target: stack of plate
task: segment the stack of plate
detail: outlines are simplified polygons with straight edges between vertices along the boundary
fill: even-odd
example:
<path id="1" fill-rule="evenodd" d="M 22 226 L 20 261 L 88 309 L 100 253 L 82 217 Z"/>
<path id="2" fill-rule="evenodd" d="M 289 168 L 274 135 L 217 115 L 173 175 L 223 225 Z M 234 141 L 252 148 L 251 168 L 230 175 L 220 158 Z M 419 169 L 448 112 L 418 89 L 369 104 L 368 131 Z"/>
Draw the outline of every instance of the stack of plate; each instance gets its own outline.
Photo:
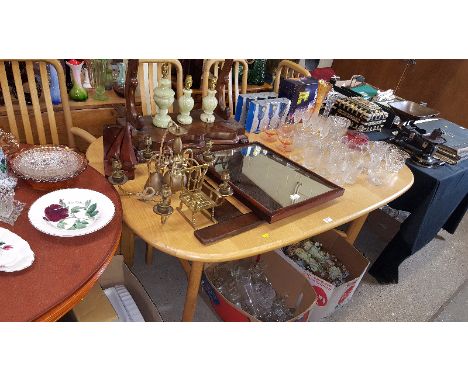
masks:
<path id="1" fill-rule="evenodd" d="M 34 260 L 34 254 L 28 243 L 19 236 L 12 232 L 4 228 L 0 228 L 0 271 L 9 272 L 20 271 L 30 266 Z"/>

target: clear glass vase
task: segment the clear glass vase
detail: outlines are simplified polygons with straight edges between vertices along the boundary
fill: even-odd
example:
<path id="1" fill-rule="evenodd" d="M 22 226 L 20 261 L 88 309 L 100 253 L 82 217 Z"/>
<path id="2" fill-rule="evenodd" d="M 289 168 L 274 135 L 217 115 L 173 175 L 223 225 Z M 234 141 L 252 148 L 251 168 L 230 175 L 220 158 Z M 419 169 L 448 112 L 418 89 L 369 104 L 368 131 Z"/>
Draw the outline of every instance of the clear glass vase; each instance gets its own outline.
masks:
<path id="1" fill-rule="evenodd" d="M 105 92 L 106 90 L 105 88 L 107 72 L 108 62 L 110 60 L 104 59 L 96 59 L 92 61 L 94 85 L 95 89 L 94 99 L 99 100 L 107 100 L 108 98 Z"/>

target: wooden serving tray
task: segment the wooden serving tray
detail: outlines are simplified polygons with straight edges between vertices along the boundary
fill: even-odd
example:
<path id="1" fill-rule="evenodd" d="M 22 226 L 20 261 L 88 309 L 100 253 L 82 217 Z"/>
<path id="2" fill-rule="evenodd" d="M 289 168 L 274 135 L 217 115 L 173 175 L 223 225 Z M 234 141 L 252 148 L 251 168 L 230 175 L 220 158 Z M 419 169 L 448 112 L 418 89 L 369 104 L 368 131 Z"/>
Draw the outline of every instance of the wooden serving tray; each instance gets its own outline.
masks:
<path id="1" fill-rule="evenodd" d="M 230 184 L 234 191 L 234 195 L 254 212 L 258 217 L 271 223 L 332 200 L 344 194 L 344 189 L 260 143 L 254 142 L 226 150 L 212 150 L 216 157 L 214 165 L 209 167 L 209 175 L 216 181 L 221 182 L 220 174 L 224 170 L 228 170 L 231 177 Z"/>

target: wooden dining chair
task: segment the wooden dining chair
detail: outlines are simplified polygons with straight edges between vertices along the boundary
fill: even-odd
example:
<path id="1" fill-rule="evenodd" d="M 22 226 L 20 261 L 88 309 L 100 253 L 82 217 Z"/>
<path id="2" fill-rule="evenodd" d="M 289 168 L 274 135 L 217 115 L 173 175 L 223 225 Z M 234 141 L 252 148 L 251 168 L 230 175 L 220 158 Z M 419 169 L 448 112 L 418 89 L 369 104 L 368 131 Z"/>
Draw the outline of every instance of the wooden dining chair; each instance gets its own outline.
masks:
<path id="1" fill-rule="evenodd" d="M 157 106 L 154 100 L 154 89 L 157 85 L 162 77 L 162 63 L 169 63 L 169 73 L 172 73 L 172 66 L 175 66 L 176 70 L 176 89 L 175 102 L 168 111 L 172 113 L 178 98 L 183 95 L 183 72 L 181 62 L 176 59 L 139 59 L 138 79 L 140 96 L 143 116 L 154 116 L 157 112 Z"/>
<path id="2" fill-rule="evenodd" d="M 228 102 L 227 104 L 231 112 L 231 118 L 235 113 L 235 108 L 239 94 L 247 93 L 248 65 L 245 59 L 233 59 L 233 66 L 230 72 L 229 77 L 227 93 Z M 202 92 L 202 98 L 208 94 L 208 82 L 210 75 L 216 76 L 218 79 L 218 75 L 224 63 L 225 59 L 210 59 L 205 61 L 202 76 L 201 88 Z M 243 67 L 241 83 L 239 89 L 239 64 Z"/>
<path id="3" fill-rule="evenodd" d="M 75 149 L 75 136 L 80 137 L 89 143 L 93 142 L 96 138 L 86 130 L 73 126 L 72 118 L 69 104 L 64 71 L 62 66 L 58 60 L 38 59 L 36 60 L 0 60 L 0 81 L 8 122 L 8 126 L 1 126 L 16 136 L 20 142 L 31 144 L 51 144 L 55 145 L 64 144 Z M 60 90 L 61 105 L 53 106 L 51 98 L 47 68 L 47 64 L 53 66 L 57 72 Z M 61 125 L 61 117 L 55 114 L 62 109 L 65 130 L 65 134 L 59 134 L 60 130 L 57 125 Z M 12 76 L 7 76 L 6 63 L 10 61 Z M 29 90 L 29 96 L 25 90 L 23 79 L 27 79 Z M 25 66 L 26 76 L 20 72 L 20 64 Z M 34 69 L 35 65 L 39 72 L 39 77 L 35 74 Z M 42 88 L 42 92 L 38 95 L 37 85 Z M 28 102 L 32 106 L 27 106 L 25 94 L 28 95 Z M 17 101 L 11 96 L 14 90 Z"/>
<path id="4" fill-rule="evenodd" d="M 279 89 L 280 83 L 281 78 L 291 78 L 310 77 L 311 75 L 307 69 L 300 65 L 292 61 L 288 60 L 282 60 L 278 65 L 275 76 L 274 83 L 273 91 L 278 93 Z"/>

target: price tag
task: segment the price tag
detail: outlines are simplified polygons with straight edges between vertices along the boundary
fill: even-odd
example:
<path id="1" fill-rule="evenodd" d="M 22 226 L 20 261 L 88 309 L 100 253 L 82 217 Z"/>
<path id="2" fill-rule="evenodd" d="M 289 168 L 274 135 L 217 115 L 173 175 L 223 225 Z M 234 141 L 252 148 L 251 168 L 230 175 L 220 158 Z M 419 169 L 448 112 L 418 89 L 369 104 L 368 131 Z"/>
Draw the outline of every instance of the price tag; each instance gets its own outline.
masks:
<path id="1" fill-rule="evenodd" d="M 334 220 L 332 218 L 328 217 L 327 217 L 322 220 L 326 223 L 330 223 Z"/>

